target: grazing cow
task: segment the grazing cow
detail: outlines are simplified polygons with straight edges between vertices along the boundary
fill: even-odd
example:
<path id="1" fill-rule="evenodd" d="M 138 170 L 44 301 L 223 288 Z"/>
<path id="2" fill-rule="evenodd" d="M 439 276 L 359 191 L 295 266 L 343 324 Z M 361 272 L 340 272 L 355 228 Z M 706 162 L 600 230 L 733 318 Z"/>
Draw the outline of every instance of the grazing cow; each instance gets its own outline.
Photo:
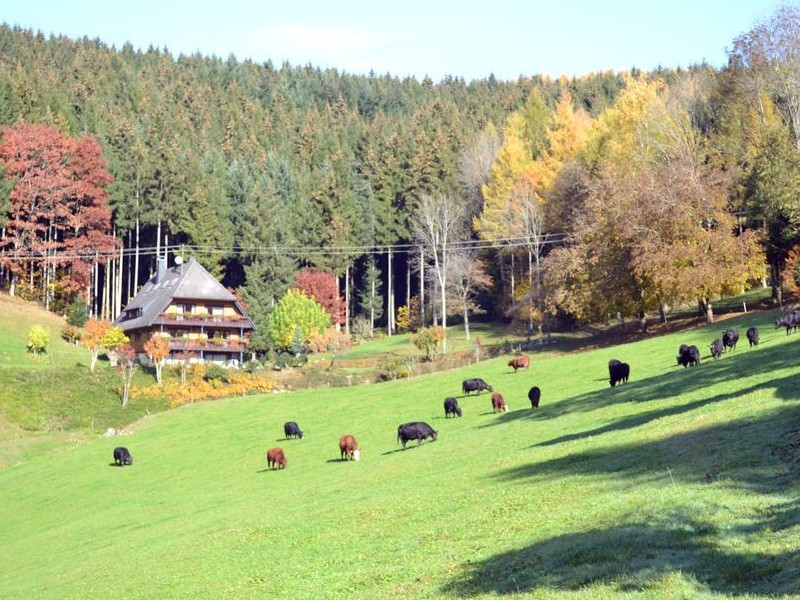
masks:
<path id="1" fill-rule="evenodd" d="M 757 327 L 751 325 L 746 331 L 746 336 L 749 342 L 750 347 L 758 345 L 759 341 L 759 332 Z"/>
<path id="2" fill-rule="evenodd" d="M 614 388 L 617 383 L 626 383 L 628 380 L 630 372 L 630 366 L 626 363 L 616 361 L 612 361 L 609 363 L 610 377 L 610 386 Z"/>
<path id="3" fill-rule="evenodd" d="M 800 325 L 800 310 L 795 310 L 776 320 L 775 328 L 785 327 L 787 335 L 791 332 L 795 331 Z"/>
<path id="4" fill-rule="evenodd" d="M 444 406 L 445 414 L 446 418 L 452 415 L 454 417 L 462 417 L 462 410 L 455 398 L 449 397 L 444 400 Z"/>
<path id="5" fill-rule="evenodd" d="M 539 405 L 541 392 L 539 386 L 533 386 L 528 393 L 528 397 L 531 403 L 532 409 L 536 409 Z"/>
<path id="6" fill-rule="evenodd" d="M 726 350 L 729 348 L 735 351 L 735 347 L 739 339 L 739 331 L 735 328 L 729 328 L 723 332 L 722 337 L 722 341 L 724 349 Z"/>
<path id="7" fill-rule="evenodd" d="M 464 395 L 468 395 L 470 392 L 475 391 L 479 393 L 484 390 L 491 392 L 493 392 L 492 387 L 486 383 L 483 379 L 477 378 L 473 378 L 462 381 L 462 391 Z"/>
<path id="8" fill-rule="evenodd" d="M 494 413 L 501 412 L 508 412 L 508 408 L 505 400 L 501 393 L 493 393 L 491 397 L 492 408 Z"/>
<path id="9" fill-rule="evenodd" d="M 133 461 L 132 457 L 129 451 L 126 447 L 116 447 L 113 451 L 113 455 L 114 461 L 116 466 L 132 465 Z"/>
<path id="10" fill-rule="evenodd" d="M 683 367 L 692 366 L 700 365 L 700 353 L 698 348 L 693 345 L 689 346 L 683 345 L 679 348 L 680 353 L 677 359 L 678 364 L 685 366 Z"/>
<path id="11" fill-rule="evenodd" d="M 345 461 L 350 460 L 358 461 L 360 457 L 360 451 L 357 443 L 355 439 L 352 435 L 345 435 L 340 437 L 339 444 L 341 460 Z"/>
<path id="12" fill-rule="evenodd" d="M 267 453 L 267 464 L 269 469 L 284 469 L 287 465 L 287 461 L 283 448 L 270 448 Z"/>
<path id="13" fill-rule="evenodd" d="M 621 361 L 615 359 L 611 359 L 608 364 L 609 374 L 610 379 L 613 378 L 614 371 L 616 370 L 621 363 Z"/>
<path id="14" fill-rule="evenodd" d="M 437 440 L 437 432 L 426 423 L 422 422 L 410 422 L 402 424 L 398 427 L 398 441 L 401 443 L 404 450 L 406 449 L 406 443 L 411 440 L 417 440 L 417 445 L 427 438 L 431 438 L 432 442 Z"/>
<path id="15" fill-rule="evenodd" d="M 530 359 L 528 356 L 517 356 L 513 358 L 508 362 L 508 366 L 513 368 L 515 373 L 519 368 L 529 369 Z"/>
<path id="16" fill-rule="evenodd" d="M 715 339 L 710 345 L 710 350 L 712 358 L 719 358 L 722 354 L 724 349 L 723 342 L 721 339 Z"/>
<path id="17" fill-rule="evenodd" d="M 291 421 L 284 424 L 284 432 L 287 439 L 293 437 L 303 439 L 303 433 L 296 422 Z"/>

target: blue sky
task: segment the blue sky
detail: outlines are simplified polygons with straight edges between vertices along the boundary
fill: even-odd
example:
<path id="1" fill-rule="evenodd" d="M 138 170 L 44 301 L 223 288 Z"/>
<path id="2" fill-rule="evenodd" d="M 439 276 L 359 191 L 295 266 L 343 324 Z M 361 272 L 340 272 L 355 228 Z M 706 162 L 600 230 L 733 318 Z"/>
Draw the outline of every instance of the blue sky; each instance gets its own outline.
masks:
<path id="1" fill-rule="evenodd" d="M 375 73 L 439 80 L 448 75 L 473 79 L 494 75 L 505 80 L 536 74 L 571 76 L 606 70 L 652 69 L 658 66 L 684 67 L 704 61 L 716 67 L 722 66 L 735 37 L 771 15 L 781 0 L 528 0 L 460 1 L 412 0 L 397 2 L 350 0 L 229 0 L 222 2 L 155 0 L 116 1 L 112 0 L 0 0 L 1 21 L 50 34 L 95 38 L 117 47 L 128 41 L 138 48 L 167 47 L 173 55 L 195 53 L 266 62 L 333 67 L 352 74 Z"/>

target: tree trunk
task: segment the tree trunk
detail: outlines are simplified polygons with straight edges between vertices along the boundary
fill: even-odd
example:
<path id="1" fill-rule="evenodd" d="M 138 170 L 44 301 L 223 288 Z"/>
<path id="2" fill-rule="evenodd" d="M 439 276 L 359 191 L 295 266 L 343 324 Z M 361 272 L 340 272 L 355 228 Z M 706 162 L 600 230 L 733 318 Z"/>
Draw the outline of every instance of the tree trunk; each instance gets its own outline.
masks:
<path id="1" fill-rule="evenodd" d="M 388 289 L 387 298 L 387 333 L 390 337 L 394 331 L 394 291 L 392 262 L 392 251 L 389 247 L 387 258 L 387 265 L 388 269 L 387 278 L 387 285 Z"/>
<path id="2" fill-rule="evenodd" d="M 345 331 L 346 335 L 350 336 L 350 291 L 349 278 L 350 266 L 348 265 L 345 270 Z"/>
<path id="3" fill-rule="evenodd" d="M 468 314 L 468 310 L 465 303 L 464 310 L 463 308 L 464 327 L 465 335 L 465 339 L 469 340 L 470 338 L 469 318 Z"/>
<path id="4" fill-rule="evenodd" d="M 446 324 L 446 317 L 447 313 L 446 308 L 446 283 L 443 279 L 440 284 L 441 290 L 441 299 L 442 321 L 442 328 L 446 331 L 442 341 L 442 354 L 446 354 L 447 352 Z"/>
<path id="5" fill-rule="evenodd" d="M 425 289 L 424 266 L 425 263 L 424 258 L 424 249 L 420 246 L 420 285 L 420 327 L 425 327 Z"/>
<path id="6" fill-rule="evenodd" d="M 705 309 L 706 323 L 714 323 L 714 318 L 712 304 L 710 297 L 705 300 Z"/>
<path id="7" fill-rule="evenodd" d="M 664 303 L 662 302 L 660 303 L 659 304 L 659 316 L 662 323 L 666 324 L 667 322 L 667 318 Z"/>

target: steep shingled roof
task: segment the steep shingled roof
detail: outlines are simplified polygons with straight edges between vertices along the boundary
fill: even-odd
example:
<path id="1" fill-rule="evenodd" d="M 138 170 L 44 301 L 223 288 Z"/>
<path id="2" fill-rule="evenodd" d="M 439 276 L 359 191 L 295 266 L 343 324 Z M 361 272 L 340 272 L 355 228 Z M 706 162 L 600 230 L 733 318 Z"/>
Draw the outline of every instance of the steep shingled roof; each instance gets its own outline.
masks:
<path id="1" fill-rule="evenodd" d="M 151 326 L 174 300 L 213 301 L 233 303 L 244 317 L 253 325 L 243 308 L 238 302 L 235 296 L 225 288 L 194 258 L 190 258 L 189 263 L 177 264 L 172 267 L 156 273 L 150 278 L 113 323 L 127 331 Z"/>

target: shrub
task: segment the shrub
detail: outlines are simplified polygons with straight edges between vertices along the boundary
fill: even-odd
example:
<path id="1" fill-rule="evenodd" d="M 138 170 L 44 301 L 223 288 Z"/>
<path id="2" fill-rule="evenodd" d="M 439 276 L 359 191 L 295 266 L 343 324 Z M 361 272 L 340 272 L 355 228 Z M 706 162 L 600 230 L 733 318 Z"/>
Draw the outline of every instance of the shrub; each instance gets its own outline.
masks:
<path id="1" fill-rule="evenodd" d="M 359 343 L 371 338 L 372 334 L 369 319 L 362 316 L 358 316 L 353 319 L 351 325 L 351 333 L 354 338 L 359 341 Z"/>
<path id="2" fill-rule="evenodd" d="M 411 341 L 414 346 L 423 352 L 428 360 L 434 360 L 438 355 L 441 348 L 441 344 L 445 337 L 445 331 L 443 327 L 439 326 L 424 328 L 420 329 L 418 333 L 412 334 Z"/>
<path id="3" fill-rule="evenodd" d="M 40 325 L 33 325 L 29 331 L 28 335 L 27 348 L 28 352 L 37 355 L 44 354 L 46 353 L 50 343 L 50 332 Z"/>
<path id="4" fill-rule="evenodd" d="M 312 335 L 309 340 L 309 350 L 313 353 L 319 353 L 329 351 L 335 354 L 346 350 L 353 346 L 351 337 L 342 331 L 330 327 L 328 330 Z"/>
<path id="5" fill-rule="evenodd" d="M 208 382 L 218 382 L 227 383 L 229 380 L 229 370 L 217 364 L 212 363 L 206 365 L 205 371 L 203 377 L 204 380 Z"/>
<path id="6" fill-rule="evenodd" d="M 76 326 L 68 324 L 61 328 L 61 338 L 70 343 L 76 345 L 80 342 L 81 338 L 81 330 Z"/>

